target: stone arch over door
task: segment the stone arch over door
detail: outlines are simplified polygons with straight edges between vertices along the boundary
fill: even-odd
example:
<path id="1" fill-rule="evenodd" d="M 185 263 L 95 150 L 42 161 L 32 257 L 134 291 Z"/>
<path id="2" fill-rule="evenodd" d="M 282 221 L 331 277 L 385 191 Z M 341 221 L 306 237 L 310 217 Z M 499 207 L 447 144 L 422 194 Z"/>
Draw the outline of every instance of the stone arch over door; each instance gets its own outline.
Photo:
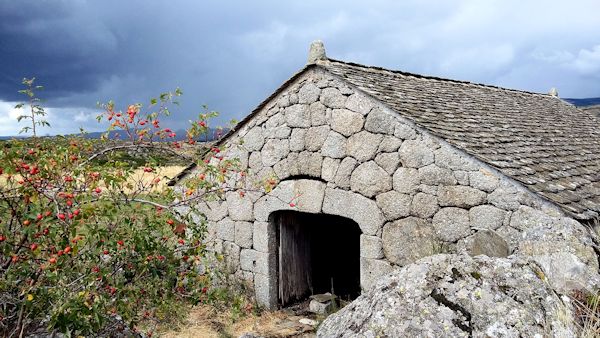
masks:
<path id="1" fill-rule="evenodd" d="M 267 272 L 266 275 L 255 275 L 255 290 L 257 301 L 262 304 L 271 308 L 278 307 L 277 256 L 277 242 L 275 225 L 269 219 L 270 215 L 276 211 L 291 210 L 308 213 L 336 215 L 350 219 L 358 224 L 361 231 L 360 240 L 360 282 L 363 290 L 371 288 L 376 278 L 390 271 L 391 267 L 389 263 L 383 259 L 381 240 L 382 228 L 385 222 L 385 217 L 375 201 L 354 192 L 341 189 L 328 187 L 326 183 L 319 180 L 307 179 L 282 180 L 274 190 L 257 200 L 254 205 L 254 216 L 255 220 L 254 235 L 258 242 L 262 243 L 267 254 L 266 259 L 261 263 L 266 265 L 261 270 Z M 293 200 L 293 207 L 289 204 Z"/>

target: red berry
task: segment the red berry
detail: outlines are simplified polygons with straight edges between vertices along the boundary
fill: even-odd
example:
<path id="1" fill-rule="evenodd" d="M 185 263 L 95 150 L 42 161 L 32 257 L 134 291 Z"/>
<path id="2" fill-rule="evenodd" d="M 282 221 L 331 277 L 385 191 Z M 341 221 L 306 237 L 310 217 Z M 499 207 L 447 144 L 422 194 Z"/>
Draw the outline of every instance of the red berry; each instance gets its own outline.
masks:
<path id="1" fill-rule="evenodd" d="M 77 209 L 73 211 L 73 214 L 76 216 L 78 216 L 80 212 L 80 211 L 81 210 Z"/>
<path id="2" fill-rule="evenodd" d="M 70 246 L 66 246 L 64 250 L 64 253 L 67 254 L 71 251 L 71 247 Z"/>
<path id="3" fill-rule="evenodd" d="M 94 190 L 95 193 L 100 194 L 102 190 L 100 189 L 102 188 L 98 187 Z"/>
<path id="4" fill-rule="evenodd" d="M 174 223 L 175 222 L 171 219 L 168 219 L 167 222 L 169 225 L 173 225 Z"/>
<path id="5" fill-rule="evenodd" d="M 65 220 L 66 218 L 65 214 L 61 213 L 60 213 L 56 216 L 61 220 Z"/>
<path id="6" fill-rule="evenodd" d="M 56 252 L 57 255 L 62 256 L 65 252 L 61 250 L 58 250 L 57 254 Z"/>
<path id="7" fill-rule="evenodd" d="M 43 217 L 43 215 L 42 214 L 38 214 L 36 217 L 36 218 L 38 221 L 42 219 Z"/>
<path id="8" fill-rule="evenodd" d="M 178 242 L 178 243 L 182 245 L 186 242 L 182 239 L 179 239 Z"/>
<path id="9" fill-rule="evenodd" d="M 120 246 L 123 246 L 124 245 L 124 241 L 123 240 L 119 240 L 118 242 L 117 240 L 117 244 Z"/>
<path id="10" fill-rule="evenodd" d="M 104 251 L 103 249 L 103 254 L 106 255 L 110 254 L 109 253 L 109 251 L 105 249 Z"/>
<path id="11" fill-rule="evenodd" d="M 31 251 L 35 251 L 38 247 L 39 246 L 35 243 L 32 243 L 30 246 Z"/>
<path id="12" fill-rule="evenodd" d="M 6 240 L 6 237 L 4 235 L 0 235 L 0 242 L 2 242 Z"/>
<path id="13" fill-rule="evenodd" d="M 51 257 L 49 260 L 49 263 L 54 264 L 58 261 L 57 260 L 55 257 Z"/>
<path id="14" fill-rule="evenodd" d="M 23 220 L 23 225 L 26 226 L 30 225 L 31 221 L 30 223 L 30 220 L 25 220 L 24 222 Z"/>

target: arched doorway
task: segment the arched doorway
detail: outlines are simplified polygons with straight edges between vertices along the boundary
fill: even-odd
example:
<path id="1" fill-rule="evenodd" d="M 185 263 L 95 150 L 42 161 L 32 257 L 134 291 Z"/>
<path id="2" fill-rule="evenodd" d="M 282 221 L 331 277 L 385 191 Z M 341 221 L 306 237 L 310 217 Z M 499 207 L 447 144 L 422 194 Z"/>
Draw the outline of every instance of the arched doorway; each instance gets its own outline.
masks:
<path id="1" fill-rule="evenodd" d="M 355 299 L 360 293 L 360 239 L 361 231 L 357 223 L 350 219 L 340 216 L 325 214 L 315 214 L 287 210 L 273 212 L 268 219 L 274 226 L 277 238 L 278 284 L 278 301 L 280 306 L 285 306 L 306 298 L 312 294 L 331 292 L 343 299 Z"/>

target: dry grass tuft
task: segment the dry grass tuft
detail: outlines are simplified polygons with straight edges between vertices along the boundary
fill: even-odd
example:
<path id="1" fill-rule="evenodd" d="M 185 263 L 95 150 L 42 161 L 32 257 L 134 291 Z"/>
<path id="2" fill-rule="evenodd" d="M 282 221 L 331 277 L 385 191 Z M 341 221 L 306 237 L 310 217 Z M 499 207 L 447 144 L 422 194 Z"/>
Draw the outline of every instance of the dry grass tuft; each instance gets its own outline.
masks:
<path id="1" fill-rule="evenodd" d="M 159 328 L 158 332 L 160 337 L 175 338 L 187 338 L 204 337 L 209 338 L 238 337 L 245 333 L 252 332 L 264 337 L 298 337 L 300 332 L 308 332 L 306 327 L 301 324 L 292 325 L 296 320 L 290 318 L 290 314 L 283 311 L 264 311 L 259 315 L 250 314 L 238 320 L 234 321 L 232 312 L 227 310 L 218 309 L 210 305 L 198 305 L 191 309 L 187 318 L 176 328 Z"/>
<path id="2" fill-rule="evenodd" d="M 600 337 L 600 295 L 597 294 L 593 295 L 588 295 L 582 292 L 577 292 L 572 297 L 575 308 L 575 315 L 578 320 L 577 325 L 580 331 L 580 337 L 587 338 Z"/>

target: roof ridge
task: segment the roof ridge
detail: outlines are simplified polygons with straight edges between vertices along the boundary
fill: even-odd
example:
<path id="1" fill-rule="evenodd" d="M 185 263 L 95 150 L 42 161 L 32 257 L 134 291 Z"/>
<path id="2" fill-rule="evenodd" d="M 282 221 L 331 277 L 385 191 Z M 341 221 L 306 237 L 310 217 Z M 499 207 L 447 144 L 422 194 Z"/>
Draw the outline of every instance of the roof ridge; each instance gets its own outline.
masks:
<path id="1" fill-rule="evenodd" d="M 500 90 L 515 92 L 532 95 L 545 97 L 549 98 L 553 96 L 547 94 L 523 90 L 508 88 L 486 84 L 467 81 L 465 80 L 460 80 L 438 77 L 437 76 L 425 75 L 403 71 L 390 69 L 377 66 L 373 66 L 365 65 L 353 62 L 349 62 L 330 58 L 328 56 L 327 60 L 329 61 L 343 64 L 353 66 L 370 69 L 384 71 L 405 76 L 409 76 L 414 78 L 435 80 L 439 81 L 455 83 Z M 326 67 L 326 64 L 320 63 L 322 65 Z"/>

